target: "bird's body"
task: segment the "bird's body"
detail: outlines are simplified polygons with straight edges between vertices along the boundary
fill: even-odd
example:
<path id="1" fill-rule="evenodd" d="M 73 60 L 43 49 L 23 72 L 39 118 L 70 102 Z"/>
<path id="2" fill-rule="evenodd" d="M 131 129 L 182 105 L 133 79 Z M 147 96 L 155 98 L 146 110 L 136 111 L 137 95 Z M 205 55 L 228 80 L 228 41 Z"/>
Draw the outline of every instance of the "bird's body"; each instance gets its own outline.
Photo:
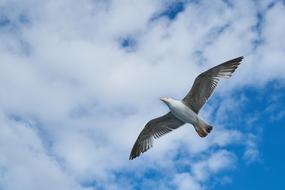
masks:
<path id="1" fill-rule="evenodd" d="M 178 128 L 186 123 L 192 124 L 200 137 L 206 137 L 211 131 L 213 127 L 201 119 L 198 115 L 199 111 L 202 107 L 207 101 L 212 94 L 220 79 L 223 78 L 229 78 L 236 69 L 241 62 L 244 57 L 240 57 L 233 59 L 216 66 L 198 75 L 191 89 L 185 97 L 181 101 L 170 98 L 160 98 L 169 108 L 170 112 L 160 117 L 153 119 L 149 121 L 141 132 L 136 141 L 132 149 L 129 159 L 134 159 L 142 153 L 148 150 L 152 146 L 153 138 L 158 138 L 163 135 L 173 130 Z"/>
<path id="2" fill-rule="evenodd" d="M 201 137 L 205 137 L 212 129 L 212 127 L 210 126 L 204 121 L 192 110 L 182 101 L 173 99 L 174 98 L 161 98 L 161 99 L 169 108 L 171 113 L 177 118 L 185 123 L 187 123 L 192 124 L 197 132 Z"/>
<path id="3" fill-rule="evenodd" d="M 166 103 L 170 110 L 173 115 L 185 123 L 189 123 L 193 125 L 197 124 L 199 119 L 198 115 L 183 103 L 182 101 L 173 99 L 172 98 L 168 98 L 166 99 L 161 100 L 165 102 L 167 102 Z"/>

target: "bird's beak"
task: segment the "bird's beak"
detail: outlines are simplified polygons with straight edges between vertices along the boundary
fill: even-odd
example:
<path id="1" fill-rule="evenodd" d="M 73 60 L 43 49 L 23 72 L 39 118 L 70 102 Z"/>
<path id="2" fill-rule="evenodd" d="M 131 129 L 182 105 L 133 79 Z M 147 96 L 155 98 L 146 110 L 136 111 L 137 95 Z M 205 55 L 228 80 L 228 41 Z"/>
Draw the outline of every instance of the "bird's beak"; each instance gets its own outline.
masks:
<path id="1" fill-rule="evenodd" d="M 160 98 L 161 101 L 165 103 L 166 103 L 166 102 L 165 98 Z"/>

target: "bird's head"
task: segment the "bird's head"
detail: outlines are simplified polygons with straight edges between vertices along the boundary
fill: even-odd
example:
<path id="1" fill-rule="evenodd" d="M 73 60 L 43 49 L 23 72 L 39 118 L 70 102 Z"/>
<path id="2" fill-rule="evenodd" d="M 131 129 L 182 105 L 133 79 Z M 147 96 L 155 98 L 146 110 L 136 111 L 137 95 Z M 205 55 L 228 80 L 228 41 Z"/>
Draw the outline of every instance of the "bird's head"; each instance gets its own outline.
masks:
<path id="1" fill-rule="evenodd" d="M 164 97 L 159 99 L 161 100 L 161 101 L 168 105 L 170 103 L 171 99 L 172 98 Z"/>

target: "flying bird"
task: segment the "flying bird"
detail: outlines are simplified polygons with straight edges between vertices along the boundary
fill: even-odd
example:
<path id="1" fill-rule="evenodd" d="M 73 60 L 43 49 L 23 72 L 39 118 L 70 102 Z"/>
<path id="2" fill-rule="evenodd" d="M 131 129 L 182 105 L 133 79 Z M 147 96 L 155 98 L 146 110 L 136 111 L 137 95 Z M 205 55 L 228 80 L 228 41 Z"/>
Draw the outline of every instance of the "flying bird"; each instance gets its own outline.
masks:
<path id="1" fill-rule="evenodd" d="M 196 78 L 192 87 L 186 96 L 181 100 L 176 100 L 172 98 L 161 98 L 160 100 L 164 102 L 168 107 L 170 111 L 166 114 L 160 117 L 150 120 L 145 126 L 139 135 L 131 151 L 129 158 L 131 160 L 137 157 L 152 147 L 153 143 L 153 139 L 156 139 L 180 127 L 186 123 L 193 124 L 194 128 L 200 137 L 205 137 L 212 131 L 213 127 L 206 122 L 201 119 L 198 115 L 199 111 L 202 107 L 207 101 L 213 92 L 217 85 L 220 79 L 225 78 L 230 78 L 232 74 L 237 68 L 240 64 L 244 56 L 241 56 L 218 65 L 200 74 Z"/>

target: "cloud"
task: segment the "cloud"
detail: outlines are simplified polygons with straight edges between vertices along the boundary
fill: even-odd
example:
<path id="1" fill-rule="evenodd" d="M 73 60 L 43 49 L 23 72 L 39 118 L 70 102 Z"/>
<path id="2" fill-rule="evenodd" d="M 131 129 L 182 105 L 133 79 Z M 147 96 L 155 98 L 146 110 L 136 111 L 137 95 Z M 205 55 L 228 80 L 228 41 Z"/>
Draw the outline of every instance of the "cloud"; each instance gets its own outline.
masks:
<path id="1" fill-rule="evenodd" d="M 230 168 L 234 166 L 234 162 L 235 158 L 234 155 L 224 150 L 220 151 L 219 151 L 209 156 L 210 157 L 204 160 L 200 161 L 199 161 L 192 166 L 193 174 L 198 181 L 202 181 L 202 182 L 207 180 L 211 174 L 216 173 L 221 170 Z"/>
<path id="2" fill-rule="evenodd" d="M 229 123 L 231 112 L 235 112 L 244 99 L 230 96 L 242 88 L 255 84 L 263 85 L 274 79 L 284 79 L 284 66 L 282 56 L 285 43 L 282 39 L 283 23 L 280 15 L 284 14 L 284 4 L 280 2 L 273 4 L 268 1 L 263 1 L 257 5 L 252 1 L 241 1 L 230 4 L 223 1 L 213 3 L 206 1 L 182 1 L 177 4 L 173 0 L 165 4 L 163 1 L 103 1 L 99 0 L 71 1 L 62 0 L 43 2 L 31 0 L 23 2 L 15 0 L 1 2 L 0 29 L 0 55 L 1 59 L 0 80 L 1 90 L 0 94 L 1 128 L 0 187 L 7 190 L 48 188 L 59 189 L 120 189 L 123 185 L 127 189 L 154 189 L 158 187 L 165 189 L 207 189 L 210 177 L 234 167 L 237 155 L 227 148 L 232 145 L 244 147 L 244 160 L 254 160 L 259 156 L 255 138 L 251 136 L 251 132 L 235 128 L 235 123 Z M 157 99 L 162 96 L 181 98 L 187 93 L 196 75 L 202 71 L 223 61 L 241 55 L 246 55 L 244 62 L 229 82 L 222 82 L 217 92 L 218 99 L 213 99 L 202 112 L 202 116 L 215 125 L 213 133 L 206 139 L 199 139 L 192 127 L 188 125 L 160 139 L 151 150 L 135 161 L 128 161 L 128 154 L 138 133 L 149 119 L 163 114 L 168 110 Z M 255 29 L 259 22 L 258 14 L 263 15 L 263 22 Z M 158 14 L 159 18 L 153 19 Z"/>
<path id="3" fill-rule="evenodd" d="M 187 173 L 180 173 L 182 174 L 178 174 L 174 179 L 174 181 L 177 186 L 179 190 L 185 190 L 189 189 L 198 190 L 204 189 L 200 186 L 200 184 L 195 181 L 192 176 L 191 176 Z"/>
<path id="4" fill-rule="evenodd" d="M 2 112 L 1 117 L 1 141 L 0 150 L 2 154 L 0 166 L 1 170 L 1 187 L 5 189 L 34 189 L 38 188 L 43 189 L 55 188 L 64 189 L 82 189 L 79 185 L 74 182 L 62 169 L 60 165 L 52 155 L 49 155 L 37 133 L 29 123 L 18 122 L 5 118 Z"/>

